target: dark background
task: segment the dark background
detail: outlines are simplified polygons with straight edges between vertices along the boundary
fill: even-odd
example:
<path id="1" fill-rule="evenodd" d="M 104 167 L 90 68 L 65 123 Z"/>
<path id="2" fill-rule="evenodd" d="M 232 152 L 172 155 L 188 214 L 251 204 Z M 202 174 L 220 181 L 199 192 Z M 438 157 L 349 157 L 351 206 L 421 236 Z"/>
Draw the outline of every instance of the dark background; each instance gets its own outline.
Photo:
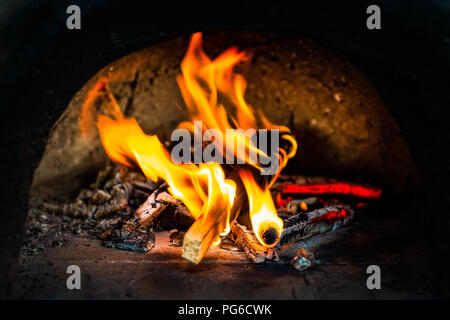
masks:
<path id="1" fill-rule="evenodd" d="M 41 157 L 49 130 L 64 110 L 75 92 L 102 67 L 127 54 L 155 43 L 197 31 L 265 31 L 303 35 L 340 54 L 365 73 L 372 82 L 401 128 L 426 187 L 424 192 L 428 200 L 427 218 L 420 221 L 433 239 L 436 264 L 436 281 L 439 285 L 441 295 L 448 297 L 448 255 L 449 212 L 448 208 L 450 168 L 449 153 L 450 132 L 448 128 L 450 100 L 450 2 L 445 0 L 401 1 L 296 1 L 295 5 L 278 1 L 265 2 L 221 1 L 179 3 L 168 1 L 57 1 L 47 0 L 9 1 L 3 0 L 0 4 L 0 50 L 1 172 L 0 285 L 0 297 L 7 297 L 16 273 L 16 261 L 21 242 L 22 230 L 27 210 L 27 194 L 33 172 Z M 67 30 L 66 25 L 66 7 L 75 3 L 81 7 L 82 30 Z M 375 3 L 381 7 L 381 30 L 367 30 L 366 25 L 366 7 Z"/>

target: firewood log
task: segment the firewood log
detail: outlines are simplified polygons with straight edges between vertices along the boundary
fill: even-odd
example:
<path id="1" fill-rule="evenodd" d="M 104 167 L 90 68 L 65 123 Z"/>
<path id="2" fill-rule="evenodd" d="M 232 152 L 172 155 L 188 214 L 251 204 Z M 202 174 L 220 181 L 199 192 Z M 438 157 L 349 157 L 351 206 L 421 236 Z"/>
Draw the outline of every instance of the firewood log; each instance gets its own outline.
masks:
<path id="1" fill-rule="evenodd" d="M 245 226 L 240 224 L 236 220 L 231 227 L 231 234 L 232 238 L 244 251 L 249 259 L 254 263 L 260 263 L 271 260 L 278 261 L 278 256 L 275 250 L 266 247 L 260 244 L 258 240 L 252 230 L 248 230 Z"/>
<path id="2" fill-rule="evenodd" d="M 228 210 L 231 210 L 227 207 L 229 206 L 227 199 L 222 198 L 218 198 L 217 201 L 213 201 L 214 205 L 214 208 L 206 214 L 201 215 L 188 230 L 185 236 L 183 244 L 182 255 L 184 258 L 196 264 L 198 264 L 202 259 L 214 240 L 225 230 L 229 217 Z"/>
<path id="3" fill-rule="evenodd" d="M 225 229 L 227 227 L 227 223 L 233 223 L 247 203 L 248 202 L 244 187 L 238 175 L 231 173 L 228 178 L 236 182 L 236 195 L 231 209 L 228 208 L 229 204 L 227 199 L 221 197 L 217 197 L 210 202 L 214 204 L 214 209 L 210 211 L 207 215 L 200 216 L 193 224 L 187 232 L 184 239 L 182 254 L 183 257 L 192 262 L 198 264 L 201 260 L 212 243 Z M 229 214 L 226 210 L 230 210 Z"/>
<path id="4" fill-rule="evenodd" d="M 333 231 L 343 226 L 345 226 L 351 223 L 355 215 L 355 211 L 351 206 L 345 205 L 337 205 L 314 210 L 309 212 L 301 213 L 286 220 L 283 232 L 277 245 L 278 247 L 311 237 L 312 236 L 330 231 Z"/>

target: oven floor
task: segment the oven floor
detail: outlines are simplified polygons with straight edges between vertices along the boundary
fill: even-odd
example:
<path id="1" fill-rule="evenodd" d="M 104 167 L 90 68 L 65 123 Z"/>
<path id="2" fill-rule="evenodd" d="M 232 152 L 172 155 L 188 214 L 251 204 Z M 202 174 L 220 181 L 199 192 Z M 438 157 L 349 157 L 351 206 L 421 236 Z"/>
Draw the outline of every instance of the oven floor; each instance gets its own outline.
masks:
<path id="1" fill-rule="evenodd" d="M 181 248 L 168 247 L 169 232 L 156 233 L 156 247 L 146 254 L 135 253 L 106 248 L 97 240 L 74 236 L 59 247 L 49 247 L 21 262 L 14 292 L 17 298 L 34 299 L 432 299 L 438 297 L 434 283 L 430 249 L 427 239 L 420 230 L 402 225 L 404 221 L 373 217 L 361 222 L 324 235 L 314 237 L 298 245 L 306 246 L 315 253 L 319 263 L 315 268 L 302 272 L 297 271 L 290 266 L 288 259 L 297 248 L 292 247 L 281 252 L 280 263 L 250 264 L 241 252 L 232 252 L 212 247 L 199 265 L 189 263 L 181 257 Z M 371 263 L 381 267 L 381 290 L 369 290 L 366 285 L 367 277 L 366 269 Z M 66 285 L 68 265 L 78 265 L 81 270 L 81 290 L 69 290 Z"/>

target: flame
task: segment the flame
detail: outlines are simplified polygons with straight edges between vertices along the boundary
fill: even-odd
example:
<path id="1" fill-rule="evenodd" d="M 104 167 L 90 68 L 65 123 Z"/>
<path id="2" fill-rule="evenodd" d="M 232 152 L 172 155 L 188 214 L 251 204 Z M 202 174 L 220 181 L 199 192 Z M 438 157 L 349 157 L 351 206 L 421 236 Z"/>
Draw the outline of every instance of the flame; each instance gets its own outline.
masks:
<path id="1" fill-rule="evenodd" d="M 221 242 L 221 239 L 222 238 L 218 237 L 213 241 L 212 246 L 217 247 L 219 246 Z"/>
<path id="2" fill-rule="evenodd" d="M 137 165 L 148 178 L 154 181 L 161 179 L 165 180 L 169 186 L 168 191 L 176 198 L 182 201 L 195 218 L 200 217 L 203 212 L 210 210 L 214 193 L 220 193 L 228 202 L 231 208 L 235 194 L 235 182 L 226 178 L 219 164 L 201 164 L 197 166 L 193 164 L 174 164 L 171 160 L 170 154 L 161 143 L 156 135 L 146 135 L 139 126 L 135 119 L 122 119 L 116 120 L 100 115 L 98 119 L 98 128 L 103 146 L 107 154 L 114 161 L 129 166 Z"/>
<path id="3" fill-rule="evenodd" d="M 214 129 L 218 134 L 212 142 L 225 160 L 236 157 L 235 163 L 243 164 L 237 169 L 248 196 L 252 226 L 258 240 L 267 247 L 275 247 L 283 228 L 283 221 L 278 217 L 269 189 L 289 159 L 295 155 L 297 144 L 287 127 L 274 125 L 258 110 L 253 109 L 245 100 L 246 83 L 242 75 L 233 73 L 233 68 L 239 63 L 248 59 L 247 55 L 231 47 L 212 61 L 202 50 L 202 33 L 196 33 L 192 35 L 188 50 L 181 64 L 181 72 L 177 80 L 189 114 L 189 121 L 181 122 L 179 128 L 185 128 L 194 134 L 197 129 L 193 121 L 202 120 L 202 129 Z M 102 78 L 87 95 L 80 118 L 80 126 L 82 133 L 88 131 L 89 125 L 93 120 L 93 101 L 100 97 L 104 100 L 107 115 L 97 115 L 97 126 L 104 149 L 113 161 L 129 166 L 138 166 L 146 176 L 154 181 L 161 179 L 167 182 L 169 186 L 168 191 L 176 198 L 182 201 L 198 221 L 206 221 L 210 215 L 218 215 L 227 221 L 220 224 L 223 231 L 220 236 L 225 236 L 230 230 L 230 221 L 236 218 L 229 215 L 235 199 L 236 187 L 235 181 L 226 178 L 221 165 L 216 162 L 196 164 L 175 164 L 172 160 L 170 154 L 156 136 L 145 134 L 135 119 L 125 118 L 113 96 L 108 89 L 108 79 Z M 289 151 L 279 147 L 279 166 L 277 171 L 263 189 L 258 185 L 250 171 L 251 166 L 261 171 L 261 165 L 253 160 L 252 155 L 257 155 L 260 159 L 269 157 L 266 153 L 258 148 L 243 130 L 255 130 L 259 128 L 276 129 L 282 133 L 280 137 L 291 145 Z M 218 233 L 208 238 L 208 246 L 220 244 L 220 238 Z M 244 146 L 244 152 L 237 151 L 232 144 L 225 143 L 229 138 Z M 224 103 L 219 101 L 219 97 L 224 97 L 234 112 L 228 113 Z"/>
<path id="4" fill-rule="evenodd" d="M 182 74 L 178 76 L 177 80 L 192 121 L 201 120 L 205 130 L 212 129 L 218 130 L 218 135 L 213 142 L 219 150 L 223 147 L 223 155 L 226 159 L 231 161 L 230 157 L 236 157 L 236 163 L 242 163 L 250 164 L 258 169 L 262 168 L 253 161 L 252 154 L 261 158 L 268 158 L 267 154 L 258 148 L 243 131 L 261 128 L 279 130 L 282 134 L 281 138 L 287 140 L 291 145 L 291 149 L 288 153 L 283 149 L 279 148 L 280 165 L 270 184 L 274 182 L 281 170 L 285 167 L 287 160 L 295 155 L 297 147 L 296 140 L 289 135 L 290 131 L 287 127 L 272 124 L 259 110 L 255 110 L 248 105 L 244 98 L 246 87 L 246 82 L 242 75 L 233 73 L 233 68 L 240 62 L 247 60 L 246 52 L 238 52 L 237 48 L 233 47 L 220 54 L 216 59 L 212 60 L 202 51 L 202 33 L 196 33 L 192 35 L 189 47 L 181 65 Z M 218 102 L 219 93 L 228 98 L 234 108 L 235 116 L 228 114 L 223 103 Z M 195 129 L 191 121 L 181 123 L 179 127 L 187 129 L 194 133 Z M 240 144 L 244 146 L 243 152 L 237 152 L 235 147 Z M 235 143 L 224 143 L 225 139 L 228 142 L 234 141 Z M 238 128 L 243 130 L 232 130 Z"/>
<path id="5" fill-rule="evenodd" d="M 240 171 L 239 174 L 245 187 L 249 200 L 249 212 L 252 224 L 253 230 L 259 242 L 267 247 L 274 247 L 277 243 L 283 229 L 283 223 L 282 219 L 278 217 L 269 188 L 261 189 L 254 179 L 253 175 L 248 171 Z"/>
<path id="6" fill-rule="evenodd" d="M 306 202 L 302 201 L 300 203 L 300 208 L 304 211 L 308 211 L 308 207 Z"/>

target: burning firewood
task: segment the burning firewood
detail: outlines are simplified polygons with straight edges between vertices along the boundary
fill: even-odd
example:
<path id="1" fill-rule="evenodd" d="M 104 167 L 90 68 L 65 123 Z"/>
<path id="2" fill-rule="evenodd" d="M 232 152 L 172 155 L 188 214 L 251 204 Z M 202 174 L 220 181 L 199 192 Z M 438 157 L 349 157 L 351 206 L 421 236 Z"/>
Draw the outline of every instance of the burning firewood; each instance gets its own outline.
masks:
<path id="1" fill-rule="evenodd" d="M 309 198 L 299 199 L 295 199 L 288 202 L 287 203 L 285 207 L 289 212 L 294 213 L 298 213 L 302 211 L 304 212 L 307 211 L 311 211 L 308 209 L 320 202 L 318 198 L 316 197 L 307 197 Z"/>
<path id="2" fill-rule="evenodd" d="M 206 215 L 200 216 L 188 230 L 184 238 L 182 256 L 186 259 L 194 263 L 199 263 L 213 242 L 219 235 L 219 234 L 225 230 L 228 220 L 227 208 L 228 204 L 223 201 L 217 201 L 214 208 Z"/>
<path id="3" fill-rule="evenodd" d="M 261 263 L 265 261 L 278 261 L 279 258 L 275 250 L 266 247 L 261 244 L 256 237 L 253 231 L 249 230 L 244 226 L 238 223 L 239 222 L 234 222 L 231 227 L 232 238 L 244 251 L 249 259 L 254 263 Z"/>
<path id="4" fill-rule="evenodd" d="M 336 229 L 351 222 L 354 215 L 352 206 L 342 205 L 342 201 L 328 197 L 322 198 L 320 194 L 297 194 L 304 197 L 291 199 L 281 208 L 277 209 L 278 215 L 284 222 L 284 228 L 276 248 L 270 248 L 261 244 L 254 233 L 249 213 L 248 198 L 243 186 L 234 170 L 227 172 L 237 184 L 236 197 L 228 218 L 225 213 L 230 209 L 221 209 L 217 206 L 217 212 L 210 212 L 208 218 L 201 217 L 196 220 L 180 200 L 174 198 L 167 190 L 167 183 L 154 183 L 131 171 L 123 171 L 121 166 L 110 167 L 99 172 L 102 179 L 97 178 L 98 189 L 82 189 L 74 202 L 66 204 L 45 203 L 43 206 L 48 212 L 79 217 L 94 217 L 98 220 L 97 229 L 101 236 L 104 246 L 114 248 L 139 252 L 148 252 L 154 245 L 153 229 L 164 230 L 176 229 L 181 230 L 171 234 L 169 246 L 183 247 L 183 257 L 193 262 L 199 262 L 211 244 L 226 227 L 226 221 L 238 220 L 231 224 L 231 231 L 228 237 L 222 238 L 219 248 L 236 251 L 241 249 L 253 263 L 279 260 L 276 251 L 280 247 L 314 235 Z M 303 269 L 308 257 L 298 255 L 292 262 L 296 269 Z M 192 226 L 188 233 L 183 232 Z M 223 203 L 222 208 L 228 207 Z M 109 176 L 104 173 L 109 171 Z"/>
<path id="5" fill-rule="evenodd" d="M 207 214 L 203 214 L 194 222 L 185 235 L 182 254 L 183 257 L 192 262 L 196 263 L 200 262 L 206 252 L 211 245 L 219 236 L 223 232 L 233 223 L 246 207 L 248 201 L 244 187 L 237 173 L 232 171 L 229 178 L 235 184 L 234 201 L 231 209 L 230 206 L 229 198 L 218 192 L 213 193 L 209 202 L 214 204 L 213 208 Z M 216 180 L 215 187 L 220 189 Z"/>
<path id="6" fill-rule="evenodd" d="M 295 178 L 291 176 L 289 181 L 295 181 L 295 183 L 288 183 L 278 182 L 273 188 L 276 194 L 276 201 L 277 207 L 285 207 L 290 202 L 295 199 L 300 199 L 316 196 L 328 197 L 326 196 L 341 197 L 351 197 L 357 199 L 370 199 L 375 200 L 380 198 L 382 193 L 381 189 L 375 187 L 348 182 L 346 182 L 317 177 L 310 178 L 300 176 Z M 288 179 L 285 176 L 284 179 Z"/>
<path id="7" fill-rule="evenodd" d="M 244 100 L 246 84 L 241 75 L 233 74 L 233 66 L 247 57 L 244 53 L 233 50 L 212 60 L 198 58 L 203 57 L 201 33 L 192 36 L 188 51 L 181 65 L 181 74 L 176 78 L 187 107 L 188 120 L 180 124 L 180 128 L 187 128 L 190 133 L 203 135 L 203 129 L 214 130 L 218 136 L 203 143 L 195 143 L 192 151 L 195 159 L 213 146 L 215 155 L 226 160 L 226 167 L 221 161 L 187 162 L 175 159 L 157 135 L 146 134 L 135 119 L 124 117 L 108 85 L 108 79 L 100 79 L 87 96 L 80 118 L 80 127 L 84 134 L 91 131 L 88 127 L 97 128 L 103 146 L 110 159 L 123 166 L 109 166 L 100 172 L 92 188 L 92 195 L 85 195 L 70 207 L 55 208 L 63 212 L 72 211 L 78 214 L 87 211 L 97 220 L 113 214 L 125 216 L 129 219 L 119 220 L 114 230 L 109 231 L 102 237 L 106 246 L 129 250 L 149 251 L 154 244 L 153 231 L 164 225 L 181 230 L 188 229 L 183 238 L 181 233 L 171 235 L 171 245 L 182 245 L 182 256 L 193 263 L 199 263 L 212 243 L 231 229 L 231 237 L 245 252 L 249 259 L 256 263 L 278 259 L 275 247 L 337 228 L 350 222 L 354 214 L 352 207 L 328 200 L 349 197 L 364 199 L 378 199 L 381 194 L 380 189 L 349 183 L 327 180 L 299 179 L 288 181 L 280 176 L 280 183 L 273 184 L 279 177 L 281 171 L 297 151 L 297 142 L 289 128 L 271 123 L 268 118 L 252 109 Z M 276 149 L 280 152 L 274 159 L 260 149 L 259 142 L 263 140 L 263 135 L 255 142 L 241 132 L 241 128 L 277 129 L 281 134 Z M 227 114 L 226 109 L 218 97 L 228 97 L 237 115 Z M 170 218 L 183 220 L 183 228 L 162 222 L 170 213 L 174 214 Z M 277 199 L 278 208 L 288 213 L 283 221 L 274 205 L 273 192 L 278 192 Z M 92 109 L 98 97 L 104 108 Z M 166 181 L 161 187 L 149 181 Z M 234 142 L 240 142 L 244 148 L 235 148 Z M 197 120 L 201 120 L 201 125 L 197 128 Z M 269 181 L 263 171 L 271 176 Z M 133 172 L 132 167 L 141 169 Z"/>
<path id="8" fill-rule="evenodd" d="M 159 193 L 156 198 L 156 201 L 168 204 L 176 205 L 180 205 L 181 203 L 181 201 L 177 199 L 176 199 L 167 192 L 166 191 L 162 191 L 164 192 Z"/>
<path id="9" fill-rule="evenodd" d="M 332 230 L 333 231 L 341 227 L 349 224 L 354 219 L 354 211 L 352 207 L 345 205 L 336 205 L 322 208 L 308 212 L 298 214 L 289 218 L 284 221 L 284 229 L 279 241 L 278 247 L 300 240 L 322 233 Z"/>

